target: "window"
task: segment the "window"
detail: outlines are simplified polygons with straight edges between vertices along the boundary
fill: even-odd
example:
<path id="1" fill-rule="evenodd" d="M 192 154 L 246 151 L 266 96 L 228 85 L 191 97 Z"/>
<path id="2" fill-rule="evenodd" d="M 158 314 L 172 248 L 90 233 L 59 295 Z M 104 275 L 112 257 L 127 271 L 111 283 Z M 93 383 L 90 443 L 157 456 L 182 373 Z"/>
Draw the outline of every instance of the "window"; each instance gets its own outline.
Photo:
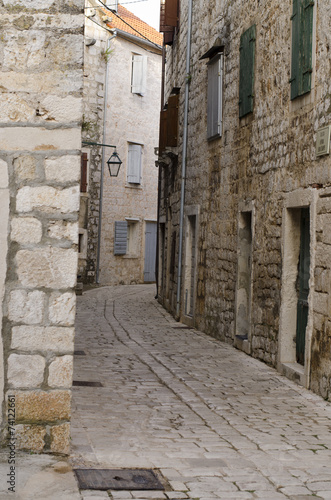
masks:
<path id="1" fill-rule="evenodd" d="M 207 106 L 207 135 L 208 139 L 213 139 L 222 135 L 222 82 L 223 60 L 223 54 L 218 54 L 208 62 L 208 83 Z"/>
<path id="2" fill-rule="evenodd" d="M 313 22 L 313 15 L 314 1 L 308 0 L 293 0 L 293 10 L 291 18 L 292 24 L 292 50 L 291 77 L 290 81 L 291 85 L 291 100 L 308 92 L 311 90 L 312 58 L 312 44 Z"/>
<path id="3" fill-rule="evenodd" d="M 138 226 L 139 218 L 128 218 L 124 221 L 115 221 L 115 229 L 114 252 L 115 255 L 125 255 L 129 257 L 138 257 L 138 238 L 139 224 Z"/>
<path id="4" fill-rule="evenodd" d="M 127 174 L 127 183 L 140 184 L 141 182 L 141 174 L 142 152 L 142 145 L 130 143 L 128 147 L 128 151 Z"/>
<path id="5" fill-rule="evenodd" d="M 178 120 L 179 98 L 179 89 L 175 89 L 176 94 L 173 94 L 169 97 L 166 110 L 161 111 L 160 120 L 160 128 L 159 145 L 159 149 L 160 153 L 167 147 L 176 147 L 178 139 Z"/>
<path id="6" fill-rule="evenodd" d="M 256 30 L 256 25 L 254 25 L 242 34 L 240 41 L 240 65 L 239 98 L 239 117 L 242 117 L 253 111 L 254 93 L 254 70 L 255 52 Z"/>
<path id="7" fill-rule="evenodd" d="M 140 55 L 136 54 L 132 54 L 132 63 L 131 86 L 131 92 L 143 96 L 146 94 L 147 68 L 147 56 Z"/>

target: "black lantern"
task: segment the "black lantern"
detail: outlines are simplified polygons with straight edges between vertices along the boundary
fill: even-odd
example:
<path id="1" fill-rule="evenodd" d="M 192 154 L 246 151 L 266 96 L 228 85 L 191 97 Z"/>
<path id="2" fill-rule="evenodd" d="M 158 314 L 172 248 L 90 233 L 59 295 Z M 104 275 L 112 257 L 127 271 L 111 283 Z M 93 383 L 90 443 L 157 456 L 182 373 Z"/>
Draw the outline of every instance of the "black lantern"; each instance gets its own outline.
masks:
<path id="1" fill-rule="evenodd" d="M 116 151 L 117 150 L 115 150 L 107 162 L 108 167 L 110 176 L 113 177 L 117 177 L 119 172 L 120 167 L 122 163 Z"/>

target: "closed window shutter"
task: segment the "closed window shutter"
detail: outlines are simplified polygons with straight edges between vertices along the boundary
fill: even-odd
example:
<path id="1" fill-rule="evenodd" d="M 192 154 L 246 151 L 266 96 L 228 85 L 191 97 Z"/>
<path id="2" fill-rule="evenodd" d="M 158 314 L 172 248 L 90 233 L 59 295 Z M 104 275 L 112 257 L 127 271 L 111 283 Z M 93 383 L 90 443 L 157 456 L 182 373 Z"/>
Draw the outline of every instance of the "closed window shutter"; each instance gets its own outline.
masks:
<path id="1" fill-rule="evenodd" d="M 247 31 L 242 34 L 240 41 L 240 70 L 239 93 L 239 116 L 242 117 L 253 111 L 254 93 L 254 72 L 255 52 L 256 30 L 256 26 L 252 25 Z"/>
<path id="2" fill-rule="evenodd" d="M 140 184 L 141 180 L 141 167 L 142 147 L 141 145 L 133 144 L 129 144 L 128 155 L 127 179 L 128 183 L 133 183 Z"/>
<path id="3" fill-rule="evenodd" d="M 122 255 L 126 254 L 127 248 L 127 222 L 125 221 L 115 221 L 115 231 L 114 250 L 114 254 L 117 255 Z"/>
<path id="4" fill-rule="evenodd" d="M 178 0 L 165 0 L 165 11 L 164 22 L 166 26 L 168 26 L 177 27 L 178 19 Z"/>
<path id="5" fill-rule="evenodd" d="M 167 139 L 167 110 L 163 110 L 165 111 L 161 111 L 160 116 L 159 140 L 159 154 L 161 154 L 164 150 L 167 144 L 166 145 Z"/>
<path id="6" fill-rule="evenodd" d="M 301 25 L 302 37 L 302 86 L 301 93 L 304 94 L 311 90 L 312 59 L 312 45 L 313 23 L 313 14 L 314 2 L 309 0 L 304 0 L 302 7 Z"/>
<path id="7" fill-rule="evenodd" d="M 210 138 L 220 136 L 222 132 L 222 55 L 219 55 L 208 63 L 208 81 L 207 104 L 207 137 Z"/>
<path id="8" fill-rule="evenodd" d="M 143 95 L 147 94 L 146 93 L 147 71 L 147 56 L 137 55 L 132 55 L 132 82 L 131 89 L 132 93 Z"/>
<path id="9" fill-rule="evenodd" d="M 85 193 L 87 192 L 87 169 L 88 157 L 87 153 L 82 153 L 81 156 L 81 175 L 80 192 Z"/>
<path id="10" fill-rule="evenodd" d="M 314 2 L 310 0 L 293 0 L 293 9 L 291 18 L 292 24 L 292 50 L 291 77 L 290 81 L 291 85 L 291 100 L 310 91 L 311 87 L 312 61 L 312 45 L 313 23 L 313 14 Z"/>
<path id="11" fill-rule="evenodd" d="M 178 138 L 178 116 L 179 98 L 179 94 L 171 95 L 168 100 L 167 116 L 166 135 L 166 146 L 175 147 L 177 146 Z"/>

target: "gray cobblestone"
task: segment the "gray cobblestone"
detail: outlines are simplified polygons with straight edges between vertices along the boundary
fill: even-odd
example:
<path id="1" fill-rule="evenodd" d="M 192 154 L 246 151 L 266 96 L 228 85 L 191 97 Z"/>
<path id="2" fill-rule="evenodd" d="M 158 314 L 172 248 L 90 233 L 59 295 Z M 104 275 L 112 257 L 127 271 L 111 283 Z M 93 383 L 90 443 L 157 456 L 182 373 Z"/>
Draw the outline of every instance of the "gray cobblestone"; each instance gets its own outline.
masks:
<path id="1" fill-rule="evenodd" d="M 228 345 L 192 329 L 182 329 L 154 298 L 155 288 L 150 285 L 99 288 L 85 293 L 78 300 L 76 350 L 85 350 L 86 356 L 75 356 L 74 380 L 101 381 L 103 388 L 75 387 L 73 391 L 72 444 L 72 464 L 100 467 L 158 468 L 168 483 L 165 492 L 151 492 L 143 498 L 183 498 L 205 500 L 218 499 L 231 500 L 305 498 L 330 498 L 331 452 L 331 405 L 322 399 L 281 376 L 274 370 Z M 112 492 L 114 499 L 142 498 L 135 492 Z"/>

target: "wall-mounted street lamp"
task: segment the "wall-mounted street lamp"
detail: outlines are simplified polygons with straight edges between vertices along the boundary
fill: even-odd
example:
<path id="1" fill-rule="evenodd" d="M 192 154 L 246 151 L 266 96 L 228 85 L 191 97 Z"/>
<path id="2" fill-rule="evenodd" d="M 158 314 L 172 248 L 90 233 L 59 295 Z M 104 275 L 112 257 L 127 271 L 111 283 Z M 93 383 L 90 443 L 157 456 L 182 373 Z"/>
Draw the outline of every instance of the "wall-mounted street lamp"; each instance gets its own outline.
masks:
<path id="1" fill-rule="evenodd" d="M 110 176 L 113 177 L 117 177 L 121 166 L 122 162 L 119 157 L 117 151 L 116 153 L 116 146 L 112 145 L 86 141 L 82 141 L 83 145 L 107 147 L 114 148 L 115 150 L 111 156 L 106 162 L 108 166 Z"/>
<path id="2" fill-rule="evenodd" d="M 82 145 L 93 146 L 103 146 L 102 152 L 101 171 L 100 186 L 99 209 L 98 237 L 97 249 L 96 270 L 96 282 L 98 285 L 100 281 L 99 277 L 100 273 L 100 259 L 101 237 L 102 212 L 103 202 L 103 184 L 104 162 L 104 152 L 106 147 L 114 148 L 114 151 L 111 156 L 106 163 L 107 163 L 109 171 L 109 175 L 112 177 L 117 177 L 122 163 L 116 151 L 116 146 L 105 144 L 93 142 L 86 141 L 82 141 Z"/>

